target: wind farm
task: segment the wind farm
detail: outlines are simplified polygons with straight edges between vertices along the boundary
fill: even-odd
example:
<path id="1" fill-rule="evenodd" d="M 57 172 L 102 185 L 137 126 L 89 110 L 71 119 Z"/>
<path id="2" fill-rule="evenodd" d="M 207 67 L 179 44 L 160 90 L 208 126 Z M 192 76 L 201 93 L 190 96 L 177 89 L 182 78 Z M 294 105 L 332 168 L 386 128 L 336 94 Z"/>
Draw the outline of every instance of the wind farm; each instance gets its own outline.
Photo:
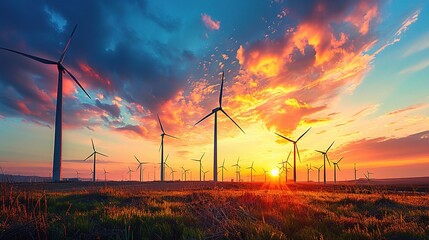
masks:
<path id="1" fill-rule="evenodd" d="M 4 2 L 0 10 L 0 134 L 0 239 L 426 239 L 429 234 L 429 127 L 427 43 L 429 12 L 429 3 L 422 1 L 310 1 L 230 2 L 221 0 L 188 2 L 124 1 L 120 3 L 95 1 L 55 3 L 51 1 Z"/>

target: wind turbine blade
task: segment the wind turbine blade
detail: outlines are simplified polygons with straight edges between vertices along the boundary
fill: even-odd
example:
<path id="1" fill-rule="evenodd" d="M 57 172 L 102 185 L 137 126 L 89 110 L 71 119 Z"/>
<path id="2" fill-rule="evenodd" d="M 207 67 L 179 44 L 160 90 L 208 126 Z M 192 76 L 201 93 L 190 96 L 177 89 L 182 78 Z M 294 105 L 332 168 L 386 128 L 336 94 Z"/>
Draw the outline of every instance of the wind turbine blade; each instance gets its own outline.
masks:
<path id="1" fill-rule="evenodd" d="M 338 160 L 337 164 L 343 160 L 341 159 L 345 158 L 343 157 L 339 160 Z"/>
<path id="2" fill-rule="evenodd" d="M 96 151 L 93 140 L 91 137 L 92 147 L 94 152 L 96 152 Z"/>
<path id="3" fill-rule="evenodd" d="M 172 138 L 179 139 L 180 139 L 180 138 L 167 134 L 164 135 L 170 137 Z"/>
<path id="4" fill-rule="evenodd" d="M 192 159 L 190 160 L 200 162 L 200 160 L 198 159 Z"/>
<path id="5" fill-rule="evenodd" d="M 221 87 L 220 89 L 219 100 L 219 107 L 222 107 L 222 98 L 223 92 L 224 76 L 224 71 L 222 71 Z"/>
<path id="6" fill-rule="evenodd" d="M 288 162 L 290 156 L 292 151 L 290 151 L 287 158 L 286 162 Z"/>
<path id="7" fill-rule="evenodd" d="M 319 150 L 314 150 L 317 152 L 323 154 L 324 154 L 326 153 Z"/>
<path id="8" fill-rule="evenodd" d="M 200 161 L 201 161 L 205 154 L 205 152 L 204 152 L 200 159 Z"/>
<path id="9" fill-rule="evenodd" d="M 64 58 L 67 51 L 72 38 L 75 31 L 77 27 L 77 24 L 76 24 L 69 38 L 66 46 L 62 54 L 59 62 L 62 63 Z"/>
<path id="10" fill-rule="evenodd" d="M 331 165 L 331 161 L 330 161 L 328 156 L 329 155 L 325 154 L 327 161 L 329 165 L 330 167 Z"/>
<path id="11" fill-rule="evenodd" d="M 295 142 L 294 141 L 280 134 L 276 133 L 274 134 L 279 135 L 277 136 L 281 137 L 291 142 Z"/>
<path id="12" fill-rule="evenodd" d="M 311 128 L 311 127 L 303 133 L 296 141 L 297 143 Z"/>
<path id="13" fill-rule="evenodd" d="M 298 155 L 299 161 L 301 164 L 301 159 L 299 149 L 297 144 L 295 144 Z"/>
<path id="14" fill-rule="evenodd" d="M 291 168 L 292 166 L 288 161 L 287 163 Z"/>
<path id="15" fill-rule="evenodd" d="M 141 164 L 141 163 L 138 158 L 134 155 L 135 158 L 138 163 Z"/>
<path id="16" fill-rule="evenodd" d="M 85 159 L 83 160 L 85 161 L 95 154 L 95 152 L 94 152 Z"/>
<path id="17" fill-rule="evenodd" d="M 225 160 L 224 158 L 222 166 L 224 166 Z"/>
<path id="18" fill-rule="evenodd" d="M 334 143 L 335 141 L 332 142 L 332 143 L 326 151 L 326 153 L 327 153 Z"/>
<path id="19" fill-rule="evenodd" d="M 228 115 L 223 109 L 220 109 L 220 111 L 222 111 L 235 125 L 245 134 L 244 130 Z"/>
<path id="20" fill-rule="evenodd" d="M 96 153 L 106 157 L 108 157 L 108 156 L 102 153 L 98 152 L 96 152 Z"/>
<path id="21" fill-rule="evenodd" d="M 162 143 L 162 141 L 160 144 L 159 151 L 161 151 Z"/>
<path id="22" fill-rule="evenodd" d="M 340 166 L 339 168 L 338 161 L 336 165 L 339 171 L 341 171 Z"/>
<path id="23" fill-rule="evenodd" d="M 215 112 L 212 112 L 210 113 L 196 123 L 193 125 L 195 126 L 210 116 Z"/>
<path id="24" fill-rule="evenodd" d="M 17 53 L 18 54 L 34 60 L 45 64 L 57 64 L 56 62 L 46 59 L 42 58 L 27 54 L 21 52 L 6 48 L 0 47 L 0 49 L 1 49 L 15 53 Z"/>
<path id="25" fill-rule="evenodd" d="M 139 166 L 135 169 L 137 170 L 142 166 L 140 163 Z"/>
<path id="26" fill-rule="evenodd" d="M 167 154 L 166 158 L 165 158 L 164 162 L 165 164 L 168 159 L 169 155 L 170 154 Z"/>
<path id="27" fill-rule="evenodd" d="M 83 91 L 90 99 L 92 98 L 90 96 L 79 82 L 71 73 L 72 72 L 69 72 L 64 66 L 64 69 L 69 75 Z"/>
<path id="28" fill-rule="evenodd" d="M 162 125 L 159 115 L 157 113 L 158 122 L 159 120 L 160 127 L 162 131 L 162 133 L 166 133 L 165 132 Z"/>

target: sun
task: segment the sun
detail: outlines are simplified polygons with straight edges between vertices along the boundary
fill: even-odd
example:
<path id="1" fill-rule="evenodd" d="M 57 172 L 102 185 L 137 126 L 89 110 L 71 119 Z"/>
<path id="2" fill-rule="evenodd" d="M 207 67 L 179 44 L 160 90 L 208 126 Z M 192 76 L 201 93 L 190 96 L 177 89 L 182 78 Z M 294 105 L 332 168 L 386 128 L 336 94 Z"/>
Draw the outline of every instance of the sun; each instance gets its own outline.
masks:
<path id="1" fill-rule="evenodd" d="M 275 177 L 279 175 L 279 173 L 278 169 L 272 169 L 271 172 L 271 176 Z"/>

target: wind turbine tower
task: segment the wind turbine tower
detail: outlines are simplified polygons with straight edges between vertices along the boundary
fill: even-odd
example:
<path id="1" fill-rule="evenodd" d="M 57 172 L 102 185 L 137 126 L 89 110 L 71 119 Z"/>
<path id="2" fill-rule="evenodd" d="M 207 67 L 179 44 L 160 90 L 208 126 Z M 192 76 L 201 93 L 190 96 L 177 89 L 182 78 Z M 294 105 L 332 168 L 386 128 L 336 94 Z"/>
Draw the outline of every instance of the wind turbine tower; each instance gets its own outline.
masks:
<path id="1" fill-rule="evenodd" d="M 326 186 L 326 159 L 328 163 L 331 167 L 330 161 L 328 156 L 328 152 L 334 143 L 333 141 L 332 143 L 327 149 L 325 152 L 319 150 L 315 150 L 315 151 L 320 153 L 322 154 L 324 158 L 324 162 L 323 166 L 324 170 L 324 183 Z"/>
<path id="2" fill-rule="evenodd" d="M 93 182 L 97 181 L 96 180 L 96 158 L 97 154 L 107 157 L 108 157 L 108 156 L 102 153 L 96 151 L 93 140 L 91 137 L 92 149 L 93 147 L 93 153 L 87 157 L 84 161 L 88 160 L 92 155 L 93 157 Z"/>
<path id="3" fill-rule="evenodd" d="M 161 122 L 159 115 L 157 115 L 160 127 L 162 132 L 161 135 L 161 143 L 160 147 L 161 153 L 160 173 L 160 181 L 163 182 L 164 180 L 164 170 L 165 172 L 164 165 L 164 137 L 166 136 L 177 139 L 180 139 L 176 137 L 165 133 L 164 129 Z"/>

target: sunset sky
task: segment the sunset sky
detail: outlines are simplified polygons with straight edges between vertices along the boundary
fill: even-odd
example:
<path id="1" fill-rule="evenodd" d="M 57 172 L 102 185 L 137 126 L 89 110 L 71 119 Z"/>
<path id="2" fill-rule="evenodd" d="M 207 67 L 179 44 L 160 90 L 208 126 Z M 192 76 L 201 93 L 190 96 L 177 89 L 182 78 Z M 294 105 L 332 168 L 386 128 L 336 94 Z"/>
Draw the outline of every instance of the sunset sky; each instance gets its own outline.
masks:
<path id="1" fill-rule="evenodd" d="M 91 142 L 93 137 L 97 150 L 110 157 L 100 157 L 97 166 L 97 179 L 104 179 L 103 168 L 109 172 L 108 180 L 128 180 L 127 168 L 137 169 L 134 154 L 142 161 L 160 163 L 160 128 L 155 114 L 160 116 L 166 132 L 181 139 L 166 138 L 164 144 L 169 163 L 177 172 L 175 178 L 180 179 L 180 167 L 191 168 L 193 180 L 198 178 L 198 163 L 190 160 L 204 154 L 203 165 L 209 180 L 213 175 L 213 117 L 195 126 L 193 125 L 217 106 L 220 84 L 219 72 L 225 71 L 223 108 L 245 130 L 245 135 L 222 114 L 218 114 L 218 150 L 219 166 L 225 158 L 226 179 L 235 178 L 233 166 L 239 156 L 243 179 L 248 182 L 250 173 L 248 168 L 254 160 L 255 180 L 263 180 L 262 169 L 272 170 L 292 151 L 292 145 L 276 136 L 275 132 L 295 139 L 311 126 L 312 130 L 298 142 L 302 160 L 298 165 L 298 181 L 306 181 L 306 164 L 319 167 L 323 162 L 323 157 L 313 150 L 325 150 L 335 140 L 329 155 L 335 161 L 344 156 L 337 180 L 353 180 L 353 163 L 357 164 L 359 178 L 368 170 L 377 178 L 429 176 L 429 1 L 329 1 L 206 0 L 166 1 L 16 1 L 0 1 L 0 46 L 17 50 L 57 61 L 75 24 L 78 25 L 64 63 L 93 98 L 88 98 L 69 77 L 64 79 L 63 121 L 63 152 L 62 177 L 76 177 L 76 169 L 82 177 L 89 178 L 92 161 L 81 161 L 92 153 Z M 58 72 L 54 65 L 45 65 L 6 51 L 0 51 L 0 166 L 7 174 L 50 176 L 52 169 L 54 124 Z M 159 179 L 159 164 L 145 165 L 144 179 Z M 327 180 L 333 180 L 333 168 L 328 166 Z M 312 172 L 311 179 L 317 181 L 317 170 Z M 139 175 L 133 172 L 132 179 L 137 180 Z M 166 180 L 172 179 L 167 169 Z"/>

